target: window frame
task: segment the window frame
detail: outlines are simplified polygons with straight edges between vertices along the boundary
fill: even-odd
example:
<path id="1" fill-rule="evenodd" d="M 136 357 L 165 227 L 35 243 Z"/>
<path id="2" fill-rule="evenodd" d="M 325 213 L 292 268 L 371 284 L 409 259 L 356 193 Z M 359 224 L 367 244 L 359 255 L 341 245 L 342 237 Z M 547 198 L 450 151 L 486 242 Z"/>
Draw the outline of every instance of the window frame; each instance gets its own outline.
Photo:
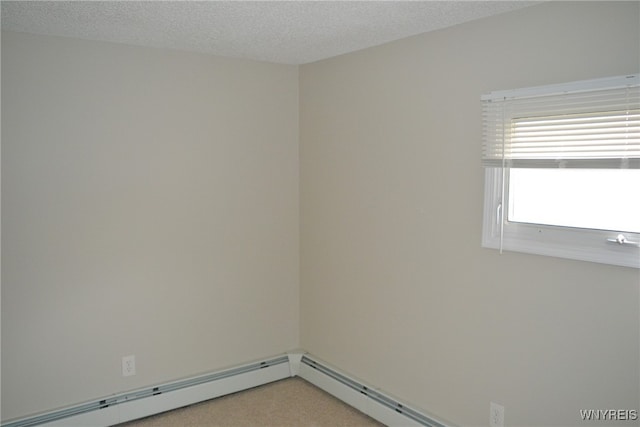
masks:
<path id="1" fill-rule="evenodd" d="M 509 169 L 486 167 L 485 172 L 485 190 L 483 223 L 482 246 L 488 248 L 534 254 L 636 268 L 640 268 L 640 248 L 632 245 L 623 245 L 607 240 L 617 238 L 619 232 L 602 230 L 510 222 L 504 209 L 509 207 L 508 175 Z M 623 232 L 628 241 L 640 242 L 640 233 Z M 503 201 L 503 178 L 505 188 Z"/>
<path id="2" fill-rule="evenodd" d="M 640 169 L 640 141 L 638 137 L 638 114 L 640 106 L 640 74 L 628 75 L 517 89 L 496 91 L 483 95 L 483 163 L 485 175 L 482 247 L 512 251 L 631 267 L 640 269 L 640 245 L 629 244 L 640 241 L 640 233 L 622 232 L 564 226 L 512 222 L 508 220 L 510 168 L 557 168 L 612 169 L 623 168 Z M 606 116 L 607 112 L 615 112 L 619 105 L 626 109 L 627 117 L 633 117 L 633 134 L 627 147 L 627 140 L 619 137 L 627 132 L 627 124 L 616 121 L 616 137 L 609 140 L 590 130 L 599 127 L 590 125 L 577 131 L 586 135 L 583 143 L 575 140 L 570 146 L 579 145 L 579 149 L 562 150 L 564 142 L 557 136 L 566 133 L 564 129 L 557 133 L 547 131 L 553 128 L 538 120 L 566 115 L 596 114 L 601 107 L 603 115 L 597 114 L 598 118 Z M 529 121 L 525 134 L 514 137 L 514 119 Z M 543 133 L 533 134 L 536 138 L 530 138 L 532 130 L 542 129 Z M 622 233 L 626 239 L 626 244 L 616 240 Z M 550 140 L 538 139 L 547 132 Z M 542 124 L 542 128 L 531 127 L 537 121 Z M 539 146 L 534 145 L 536 140 L 541 141 Z M 577 128 L 571 123 L 571 131 Z"/>

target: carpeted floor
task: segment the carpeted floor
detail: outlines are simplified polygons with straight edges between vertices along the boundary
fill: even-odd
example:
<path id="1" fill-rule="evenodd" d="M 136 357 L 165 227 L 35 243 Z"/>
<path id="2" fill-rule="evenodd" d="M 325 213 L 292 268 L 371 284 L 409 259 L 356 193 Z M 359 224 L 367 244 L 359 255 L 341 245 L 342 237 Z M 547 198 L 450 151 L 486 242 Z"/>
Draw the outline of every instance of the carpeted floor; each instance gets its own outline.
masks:
<path id="1" fill-rule="evenodd" d="M 118 427 L 258 427 L 265 426 L 288 427 L 379 427 L 383 425 L 302 379 L 294 377 L 244 391 L 139 420 L 119 425 Z"/>

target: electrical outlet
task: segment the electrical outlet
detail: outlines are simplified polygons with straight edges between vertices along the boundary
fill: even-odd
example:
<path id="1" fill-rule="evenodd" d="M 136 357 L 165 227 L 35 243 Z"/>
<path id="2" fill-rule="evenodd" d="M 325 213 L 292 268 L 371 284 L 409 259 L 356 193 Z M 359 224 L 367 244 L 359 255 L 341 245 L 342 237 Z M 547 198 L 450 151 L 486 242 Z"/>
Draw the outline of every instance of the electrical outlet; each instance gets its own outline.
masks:
<path id="1" fill-rule="evenodd" d="M 505 408 L 502 406 L 493 402 L 490 402 L 490 420 L 489 427 L 504 427 L 504 416 Z"/>
<path id="2" fill-rule="evenodd" d="M 135 355 L 128 355 L 130 356 L 126 356 L 122 357 L 122 375 L 123 377 L 132 376 L 136 374 L 135 358 Z"/>

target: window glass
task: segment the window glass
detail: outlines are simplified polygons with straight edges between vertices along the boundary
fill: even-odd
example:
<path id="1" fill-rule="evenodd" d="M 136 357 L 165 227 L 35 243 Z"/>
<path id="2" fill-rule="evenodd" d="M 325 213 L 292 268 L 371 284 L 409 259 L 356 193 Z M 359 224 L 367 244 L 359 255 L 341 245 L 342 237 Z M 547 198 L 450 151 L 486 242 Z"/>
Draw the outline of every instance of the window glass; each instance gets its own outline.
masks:
<path id="1" fill-rule="evenodd" d="M 633 232 L 640 232 L 640 170 L 632 169 L 557 169 L 511 168 L 509 172 L 509 199 L 508 221 L 526 223 L 594 229 Z"/>

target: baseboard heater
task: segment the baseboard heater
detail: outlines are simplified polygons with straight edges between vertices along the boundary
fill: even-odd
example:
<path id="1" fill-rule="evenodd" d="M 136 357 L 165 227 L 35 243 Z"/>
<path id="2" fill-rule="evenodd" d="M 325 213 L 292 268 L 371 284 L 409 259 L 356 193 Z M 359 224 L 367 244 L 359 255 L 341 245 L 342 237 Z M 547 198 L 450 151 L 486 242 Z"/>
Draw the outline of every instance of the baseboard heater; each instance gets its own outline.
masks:
<path id="1" fill-rule="evenodd" d="M 107 427 L 211 399 L 289 377 L 291 374 L 288 356 L 284 355 L 275 358 L 240 366 L 230 369 L 124 393 L 66 408 L 3 423 L 1 427 L 30 427 L 34 426 L 51 427 Z"/>
<path id="2" fill-rule="evenodd" d="M 336 369 L 307 355 L 302 355 L 298 375 L 308 381 L 375 419 L 388 426 L 415 426 L 438 427 L 453 427 L 453 425 L 409 406 L 388 395 L 342 373 Z"/>
<path id="3" fill-rule="evenodd" d="M 362 412 L 388 426 L 454 427 L 454 426 L 407 405 L 307 354 L 296 352 L 212 373 L 128 392 L 41 414 L 8 421 L 0 427 L 107 427 L 190 405 L 294 376 L 299 376 Z"/>

